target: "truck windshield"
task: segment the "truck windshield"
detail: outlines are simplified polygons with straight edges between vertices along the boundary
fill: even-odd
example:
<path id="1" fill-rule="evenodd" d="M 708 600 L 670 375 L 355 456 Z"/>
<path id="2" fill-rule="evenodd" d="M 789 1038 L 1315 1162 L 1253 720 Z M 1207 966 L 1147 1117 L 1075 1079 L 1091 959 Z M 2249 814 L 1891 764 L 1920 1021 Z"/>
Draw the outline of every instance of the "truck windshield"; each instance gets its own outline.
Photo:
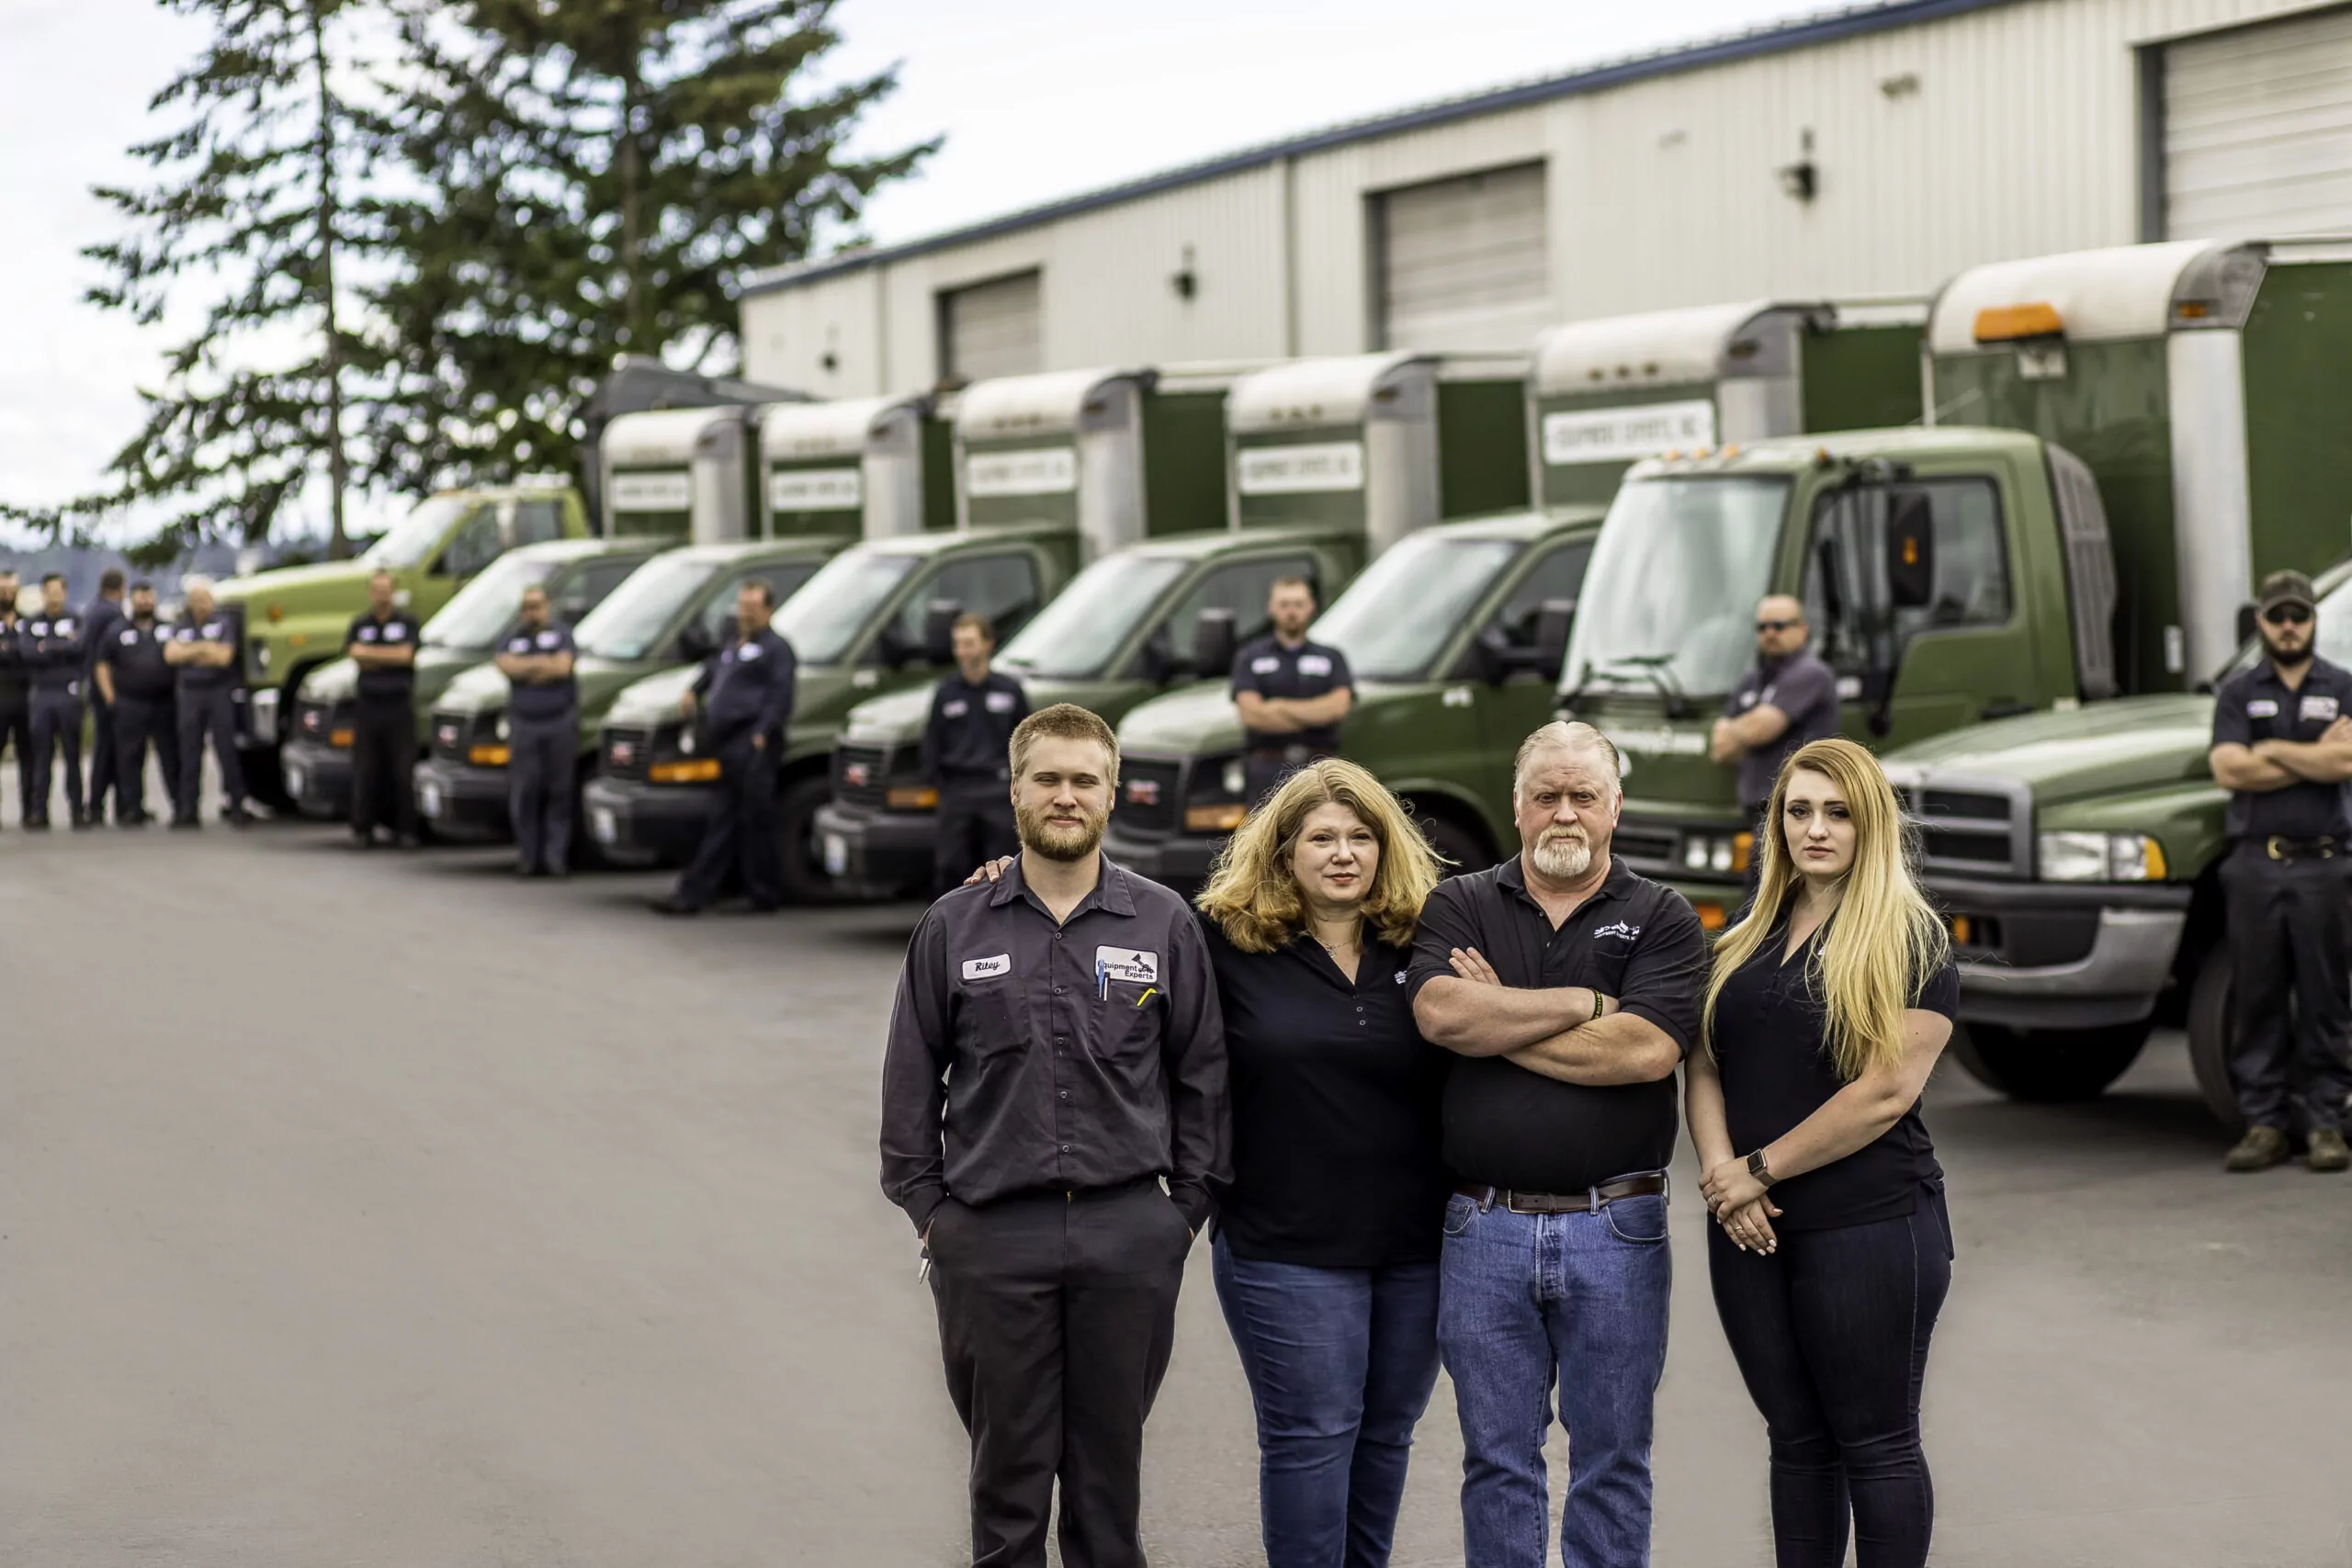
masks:
<path id="1" fill-rule="evenodd" d="M 473 652 L 488 651 L 519 615 L 520 600 L 525 588 L 544 582 L 556 564 L 552 560 L 512 552 L 499 558 L 461 588 L 421 629 L 421 640 L 427 646 Z"/>
<path id="2" fill-rule="evenodd" d="M 1720 695 L 1734 686 L 1753 653 L 1755 605 L 1768 590 L 1791 485 L 1784 479 L 1671 477 L 1631 482 L 1620 490 L 1603 525 L 1582 592 L 1565 670 L 1569 687 L 1653 686 L 1678 693 Z"/>
<path id="3" fill-rule="evenodd" d="M 581 652 L 622 662 L 648 658 L 667 629 L 710 581 L 721 564 L 686 555 L 658 556 L 632 574 L 575 627 L 575 644 Z"/>
<path id="4" fill-rule="evenodd" d="M 1114 555 L 1091 564 L 1007 644 L 998 661 L 1025 676 L 1076 680 L 1099 675 L 1136 625 L 1158 604 L 1162 594 L 1184 571 L 1183 560 L 1163 557 L 1125 557 Z"/>
<path id="5" fill-rule="evenodd" d="M 1314 624 L 1310 636 L 1337 648 L 1346 655 L 1351 672 L 1361 678 L 1404 682 L 1424 678 L 1433 659 L 1522 547 L 1514 541 L 1419 535 L 1402 539 L 1368 568 Z"/>
<path id="6" fill-rule="evenodd" d="M 361 564 L 373 568 L 409 569 L 421 565 L 440 543 L 458 513 L 482 502 L 454 496 L 436 496 L 424 501 L 369 546 L 360 558 Z"/>
<path id="7" fill-rule="evenodd" d="M 810 664 L 836 663 L 899 583 L 911 572 L 920 558 L 912 555 L 879 552 L 854 547 L 828 562 L 780 607 L 774 619 L 775 629 L 790 643 L 798 661 Z"/>

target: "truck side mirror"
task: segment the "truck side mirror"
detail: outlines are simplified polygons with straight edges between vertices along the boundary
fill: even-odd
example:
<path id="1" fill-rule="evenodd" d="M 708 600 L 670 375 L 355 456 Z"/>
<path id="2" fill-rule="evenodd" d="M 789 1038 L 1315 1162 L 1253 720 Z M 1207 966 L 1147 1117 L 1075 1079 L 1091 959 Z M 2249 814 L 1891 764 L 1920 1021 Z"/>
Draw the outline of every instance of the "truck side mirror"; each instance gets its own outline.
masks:
<path id="1" fill-rule="evenodd" d="M 1232 610 L 1211 607 L 1199 612 L 1194 629 L 1193 654 L 1191 663 L 1194 672 L 1204 677 L 1220 676 L 1230 671 L 1238 650 L 1238 641 Z"/>
<path id="2" fill-rule="evenodd" d="M 690 622 L 679 634 L 676 645 L 683 662 L 698 663 L 707 660 L 716 650 L 712 638 L 700 622 Z"/>
<path id="3" fill-rule="evenodd" d="M 961 603 L 954 600 L 933 599 L 927 606 L 924 623 L 922 650 L 925 660 L 934 666 L 945 666 L 953 661 L 953 626 L 964 612 Z"/>
<path id="4" fill-rule="evenodd" d="M 1534 641 L 1528 659 L 1535 671 L 1555 681 L 1564 663 L 1577 607 L 1576 600 L 1556 599 L 1543 601 L 1535 624 Z"/>
<path id="5" fill-rule="evenodd" d="M 2241 604 L 2236 613 L 2235 626 L 2236 638 L 2241 646 L 2254 641 L 2258 637 L 2258 615 L 2257 606 L 2251 603 Z"/>
<path id="6" fill-rule="evenodd" d="M 1919 608 L 1934 603 L 1934 544 L 1931 504 L 1926 494 L 1917 491 L 1900 491 L 1890 495 L 1884 527 L 1884 554 L 1891 607 Z"/>

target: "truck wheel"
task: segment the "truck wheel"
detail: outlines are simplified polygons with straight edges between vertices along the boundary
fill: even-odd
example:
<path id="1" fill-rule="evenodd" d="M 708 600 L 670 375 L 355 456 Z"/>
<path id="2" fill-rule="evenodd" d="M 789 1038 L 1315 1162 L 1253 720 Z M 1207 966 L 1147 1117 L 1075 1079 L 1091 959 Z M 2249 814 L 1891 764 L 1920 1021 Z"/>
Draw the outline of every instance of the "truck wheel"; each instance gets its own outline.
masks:
<path id="1" fill-rule="evenodd" d="M 266 807 L 272 815 L 292 818 L 300 816 L 299 808 L 285 786 L 279 749 L 273 747 L 265 750 L 239 748 L 238 756 L 249 799 Z"/>
<path id="2" fill-rule="evenodd" d="M 1441 858 L 1440 874 L 1449 876 L 1484 870 L 1494 861 L 1476 837 L 1447 817 L 1424 815 L 1419 818 L 1419 824 L 1425 837 Z"/>
<path id="3" fill-rule="evenodd" d="M 2013 1099 L 2036 1103 L 2073 1102 L 2095 1098 L 2128 1068 L 2140 1053 L 2154 1026 L 2151 1020 L 2095 1029 L 2030 1031 L 1981 1023 L 1961 1024 L 1954 1031 L 1951 1047 L 1964 1067 L 1981 1083 Z"/>
<path id="4" fill-rule="evenodd" d="M 815 828 L 816 812 L 831 798 L 831 785 L 829 776 L 820 773 L 787 782 L 779 793 L 777 804 L 777 832 L 781 866 L 780 879 L 786 898 L 794 904 L 831 903 L 837 896 L 831 880 L 824 871 L 821 848 Z"/>
<path id="5" fill-rule="evenodd" d="M 2243 1133 L 2244 1122 L 2227 1061 L 2233 1038 L 2231 967 L 2225 944 L 2217 943 L 2202 959 L 2191 987 L 2186 1023 L 2191 1064 L 2199 1092 L 2210 1111 L 2232 1138 Z"/>

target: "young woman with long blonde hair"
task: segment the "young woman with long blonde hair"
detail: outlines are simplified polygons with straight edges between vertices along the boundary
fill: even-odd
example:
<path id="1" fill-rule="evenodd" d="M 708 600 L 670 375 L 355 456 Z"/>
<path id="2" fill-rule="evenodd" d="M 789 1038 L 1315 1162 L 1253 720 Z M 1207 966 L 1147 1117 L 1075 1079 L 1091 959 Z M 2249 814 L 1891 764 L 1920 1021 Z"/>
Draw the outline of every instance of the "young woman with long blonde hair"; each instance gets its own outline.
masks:
<path id="1" fill-rule="evenodd" d="M 1917 1416 L 1929 1336 L 1949 1286 L 1952 1248 L 1940 1171 L 1917 1104 L 1951 1029 L 1958 983 L 1943 926 L 1912 878 L 1899 803 L 1876 761 L 1863 747 L 1838 738 L 1806 744 L 1785 763 L 1772 793 L 1757 900 L 1716 946 L 1705 1008 L 1705 1048 L 1689 1063 L 1687 1113 L 1717 1232 L 1710 1239 L 1711 1275 L 1719 1317 L 1770 1438 L 1771 1507 L 1779 1568 L 1838 1568 L 1851 1526 L 1860 1568 L 1915 1568 L 1926 1561 L 1934 1508 Z"/>

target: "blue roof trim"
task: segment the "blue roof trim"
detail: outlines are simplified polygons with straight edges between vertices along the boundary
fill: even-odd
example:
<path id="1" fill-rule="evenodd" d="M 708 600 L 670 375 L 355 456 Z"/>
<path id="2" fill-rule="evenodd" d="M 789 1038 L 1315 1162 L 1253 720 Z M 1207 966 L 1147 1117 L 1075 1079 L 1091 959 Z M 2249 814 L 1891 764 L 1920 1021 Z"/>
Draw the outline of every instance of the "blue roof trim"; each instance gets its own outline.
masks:
<path id="1" fill-rule="evenodd" d="M 1341 125 L 1258 146 L 895 245 L 863 250 L 753 274 L 739 291 L 746 298 L 999 236 L 1326 150 L 1674 73 L 1818 45 L 2006 6 L 2014 0 L 1894 0 L 1886 4 L 1821 14 L 1792 22 L 1570 72 Z"/>

